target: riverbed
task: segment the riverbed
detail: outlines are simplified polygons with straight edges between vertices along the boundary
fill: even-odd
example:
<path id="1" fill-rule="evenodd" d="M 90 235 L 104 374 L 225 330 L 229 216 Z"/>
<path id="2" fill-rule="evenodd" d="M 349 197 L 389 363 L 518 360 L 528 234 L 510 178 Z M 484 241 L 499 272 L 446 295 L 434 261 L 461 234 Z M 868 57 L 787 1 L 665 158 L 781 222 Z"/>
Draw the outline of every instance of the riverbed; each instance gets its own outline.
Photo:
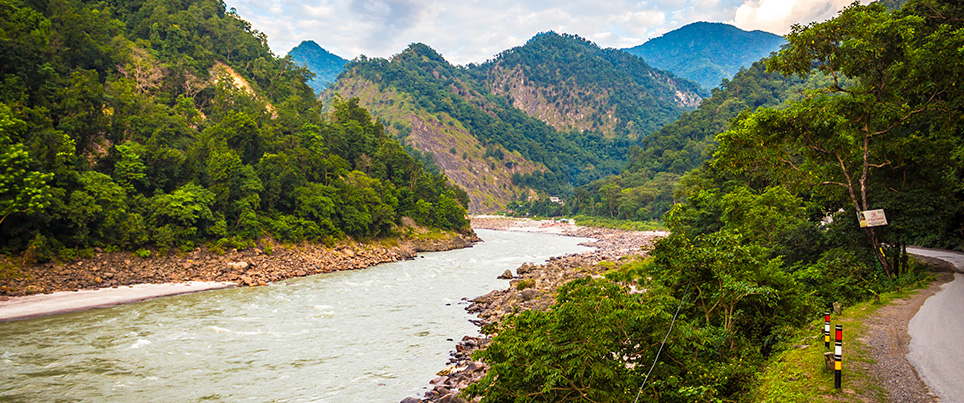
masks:
<path id="1" fill-rule="evenodd" d="M 477 230 L 484 242 L 467 249 L 423 254 L 416 259 L 361 270 L 331 273 L 283 281 L 264 287 L 235 288 L 161 298 L 132 304 L 0 324 L 0 401 L 151 401 L 394 402 L 423 395 L 436 371 L 444 367 L 455 340 L 479 333 L 464 309 L 469 299 L 507 286 L 508 282 L 495 277 L 526 262 L 539 264 L 549 257 L 591 250 L 578 244 L 589 239 L 530 233 Z"/>

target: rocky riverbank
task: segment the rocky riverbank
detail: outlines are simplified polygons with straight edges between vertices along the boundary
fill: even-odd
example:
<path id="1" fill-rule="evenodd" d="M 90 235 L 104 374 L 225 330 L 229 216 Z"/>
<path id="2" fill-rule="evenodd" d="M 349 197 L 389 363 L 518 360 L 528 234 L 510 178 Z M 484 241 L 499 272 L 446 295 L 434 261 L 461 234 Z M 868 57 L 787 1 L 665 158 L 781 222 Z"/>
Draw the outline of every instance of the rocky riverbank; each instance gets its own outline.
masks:
<path id="1" fill-rule="evenodd" d="M 478 315 L 477 325 L 482 326 L 500 321 L 504 316 L 512 312 L 533 309 L 545 310 L 555 301 L 555 291 L 564 284 L 577 278 L 602 275 L 608 268 L 598 264 L 604 261 L 617 261 L 623 257 L 644 254 L 657 238 L 665 236 L 666 232 L 641 232 L 581 227 L 567 223 L 483 217 L 472 219 L 473 228 L 486 229 L 545 232 L 569 236 L 585 237 L 597 239 L 585 245 L 595 247 L 594 251 L 553 258 L 543 265 L 526 264 L 504 275 L 512 277 L 509 288 L 495 291 L 473 299 L 467 310 Z M 471 353 L 491 342 L 488 337 L 474 337 L 466 336 L 457 344 L 447 367 L 438 373 L 438 377 L 431 381 L 433 388 L 421 399 L 407 398 L 403 403 L 426 402 L 453 403 L 466 401 L 457 395 L 465 387 L 483 377 L 489 367 L 484 362 L 471 360 Z"/>
<path id="2" fill-rule="evenodd" d="M 203 247 L 190 252 L 143 258 L 135 256 L 129 252 L 95 252 L 94 257 L 66 262 L 54 262 L 20 267 L 13 261 L 0 262 L 8 273 L 0 282 L 0 300 L 13 296 L 114 287 L 137 284 L 157 284 L 199 281 L 233 282 L 241 286 L 255 286 L 289 278 L 345 270 L 365 268 L 379 264 L 414 258 L 420 252 L 448 250 L 466 247 L 480 240 L 473 234 L 450 234 L 441 237 L 423 238 L 399 238 L 362 243 L 350 241 L 343 241 L 333 246 L 310 244 L 286 246 L 263 240 L 261 247 L 239 251 L 231 249 L 220 255 Z M 10 275 L 11 267 L 17 267 L 18 274 Z M 270 253 L 264 251 L 270 243 Z"/>

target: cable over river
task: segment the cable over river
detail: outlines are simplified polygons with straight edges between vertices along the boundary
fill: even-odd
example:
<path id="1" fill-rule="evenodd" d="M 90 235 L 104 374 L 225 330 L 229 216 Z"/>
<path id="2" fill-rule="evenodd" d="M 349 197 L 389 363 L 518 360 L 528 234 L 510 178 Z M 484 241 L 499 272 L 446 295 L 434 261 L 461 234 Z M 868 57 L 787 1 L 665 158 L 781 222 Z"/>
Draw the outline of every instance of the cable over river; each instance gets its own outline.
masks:
<path id="1" fill-rule="evenodd" d="M 155 299 L 138 303 L 0 324 L 0 401 L 172 402 L 176 401 L 273 402 L 394 402 L 423 395 L 438 370 L 444 368 L 450 351 L 463 336 L 479 334 L 464 309 L 469 299 L 509 285 L 495 277 L 526 262 L 541 263 L 550 257 L 591 250 L 578 244 L 588 239 L 534 233 L 476 230 L 484 241 L 468 249 L 422 254 L 417 259 L 382 265 L 363 270 L 339 272 L 283 281 L 266 287 L 227 289 Z"/>

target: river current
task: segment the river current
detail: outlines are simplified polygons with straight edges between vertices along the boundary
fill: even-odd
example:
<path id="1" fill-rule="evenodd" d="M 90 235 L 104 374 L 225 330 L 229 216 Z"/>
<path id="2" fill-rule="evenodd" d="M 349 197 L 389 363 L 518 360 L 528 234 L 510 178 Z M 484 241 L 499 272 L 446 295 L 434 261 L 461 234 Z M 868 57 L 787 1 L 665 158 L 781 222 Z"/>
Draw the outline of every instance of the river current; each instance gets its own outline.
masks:
<path id="1" fill-rule="evenodd" d="M 139 303 L 0 324 L 0 401 L 49 402 L 394 402 L 423 395 L 435 373 L 446 365 L 450 352 L 463 336 L 479 334 L 465 310 L 466 300 L 509 285 L 495 277 L 526 262 L 539 263 L 550 257 L 590 250 L 578 244 L 588 239 L 543 234 L 476 230 L 484 242 L 467 249 L 423 254 L 414 260 L 385 264 L 363 270 L 338 272 L 282 281 L 265 287 L 237 288 L 160 298 Z"/>

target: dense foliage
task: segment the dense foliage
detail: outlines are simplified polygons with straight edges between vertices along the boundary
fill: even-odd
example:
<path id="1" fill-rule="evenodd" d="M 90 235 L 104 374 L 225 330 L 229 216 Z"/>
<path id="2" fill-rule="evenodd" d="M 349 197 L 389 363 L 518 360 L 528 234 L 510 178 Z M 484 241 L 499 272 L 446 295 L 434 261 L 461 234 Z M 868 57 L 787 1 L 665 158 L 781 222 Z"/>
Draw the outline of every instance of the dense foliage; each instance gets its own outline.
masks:
<path id="1" fill-rule="evenodd" d="M 4 164 L 0 176 L 0 249 L 7 253 L 24 252 L 28 260 L 43 260 L 57 253 L 69 256 L 77 249 L 98 247 L 130 249 L 145 246 L 192 248 L 206 241 L 232 242 L 240 246 L 269 233 L 283 240 L 322 240 L 347 236 L 366 237 L 388 235 L 404 215 L 429 226 L 465 230 L 465 193 L 447 184 L 445 177 L 428 174 L 353 100 L 337 100 L 330 118 L 324 120 L 312 90 L 305 83 L 307 71 L 271 54 L 264 36 L 218 1 L 149 1 L 87 2 L 79 0 L 40 2 L 0 1 L 0 159 Z"/>
<path id="2" fill-rule="evenodd" d="M 330 83 L 335 81 L 348 62 L 348 60 L 333 54 L 324 49 L 315 42 L 309 40 L 303 42 L 288 52 L 288 54 L 294 62 L 305 67 L 315 75 L 308 81 L 308 85 L 314 90 L 316 94 L 320 94 L 327 88 Z"/>
<path id="3" fill-rule="evenodd" d="M 774 349 L 788 348 L 787 331 L 818 316 L 837 300 L 846 307 L 885 291 L 920 281 L 921 277 L 907 262 L 905 243 L 962 248 L 961 184 L 962 112 L 959 63 L 950 63 L 964 46 L 964 7 L 931 0 L 911 0 L 898 12 L 879 5 L 851 5 L 832 21 L 794 28 L 788 39 L 790 45 L 767 65 L 784 74 L 838 78 L 778 108 L 767 107 L 742 114 L 719 138 L 720 145 L 712 160 L 682 178 L 678 197 L 684 199 L 665 216 L 671 235 L 657 242 L 648 259 L 623 264 L 603 279 L 584 280 L 565 285 L 550 311 L 514 314 L 492 331 L 497 333 L 489 347 L 477 355 L 491 363 L 491 371 L 466 393 L 481 395 L 483 402 L 599 401 L 633 401 L 698 402 L 738 401 L 745 398 L 758 368 Z M 860 228 L 854 213 L 870 208 L 885 208 L 890 225 L 873 230 Z M 658 359 L 662 338 L 669 334 Z"/>
<path id="4" fill-rule="evenodd" d="M 742 68 L 778 50 L 786 42 L 781 36 L 762 31 L 744 31 L 729 24 L 705 22 L 696 22 L 652 39 L 641 45 L 626 49 L 624 51 L 642 58 L 651 65 L 660 69 L 671 71 L 680 76 L 696 82 L 707 90 L 717 88 L 724 79 L 729 79 Z M 739 49 L 738 53 L 732 50 Z"/>

